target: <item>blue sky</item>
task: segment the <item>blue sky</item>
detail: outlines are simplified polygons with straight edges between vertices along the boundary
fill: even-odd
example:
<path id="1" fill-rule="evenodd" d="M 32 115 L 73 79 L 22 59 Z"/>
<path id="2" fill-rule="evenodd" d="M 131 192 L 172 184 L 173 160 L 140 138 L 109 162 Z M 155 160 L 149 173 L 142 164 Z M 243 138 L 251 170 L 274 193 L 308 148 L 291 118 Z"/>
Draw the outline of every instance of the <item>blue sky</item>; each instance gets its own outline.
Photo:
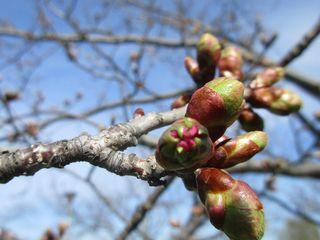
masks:
<path id="1" fill-rule="evenodd" d="M 68 216 L 57 210 L 56 196 L 68 190 L 77 192 L 80 196 L 75 204 L 85 213 L 96 203 L 91 199 L 94 197 L 85 185 L 76 181 L 57 170 L 42 170 L 33 177 L 24 177 L 18 178 L 7 184 L 0 186 L 0 200 L 2 208 L 0 210 L 0 226 L 5 226 L 14 230 L 25 239 L 36 239 L 48 226 L 55 226 L 60 220 L 68 220 Z M 25 111 L 31 100 L 38 90 L 44 90 L 46 97 L 44 107 L 49 108 L 61 104 L 66 99 L 71 99 L 79 91 L 84 92 L 84 100 L 71 109 L 76 112 L 87 109 L 96 104 L 97 96 L 105 94 L 107 100 L 114 101 L 120 96 L 115 84 L 98 80 L 93 81 L 89 75 L 78 70 L 66 60 L 65 54 L 60 50 L 49 57 L 35 73 L 32 79 L 32 83 L 23 97 L 24 101 L 15 106 L 15 112 L 19 113 Z M 270 1 L 257 1 L 251 0 L 245 2 L 249 6 L 254 3 L 261 12 L 261 17 L 268 29 L 277 32 L 279 36 L 273 48 L 268 53 L 268 57 L 275 60 L 280 59 L 299 40 L 302 35 L 310 29 L 319 17 L 320 1 L 312 0 L 307 2 L 298 0 Z M 98 170 L 94 177 L 98 185 L 103 188 L 105 193 L 112 192 L 115 200 L 123 195 L 128 188 L 134 189 L 141 198 L 151 189 L 143 182 L 130 178 L 123 178 Z M 18 0 L 0 1 L 0 19 L 5 19 L 13 22 L 17 27 L 28 28 L 32 22 L 34 12 L 32 1 Z M 164 63 L 153 68 L 151 72 L 152 78 L 151 88 L 160 92 L 193 85 L 191 81 L 172 81 L 172 77 L 189 78 L 184 70 L 177 73 L 168 67 L 169 63 Z M 295 157 L 292 138 L 285 136 L 289 128 L 278 130 L 276 126 L 288 126 L 288 118 L 275 117 L 273 121 L 267 121 L 267 131 L 273 132 L 273 137 L 269 144 L 276 153 L 286 157 Z M 317 39 L 301 57 L 288 67 L 318 80 L 320 76 L 319 72 L 320 64 L 318 58 L 320 51 L 320 39 Z M 48 128 L 41 137 L 47 141 L 56 140 L 77 136 L 83 131 L 87 131 L 93 134 L 97 132 L 85 124 L 66 121 Z M 167 194 L 160 201 L 165 204 L 174 194 L 175 200 L 184 202 L 175 212 L 160 208 L 152 214 L 169 214 L 173 219 L 189 214 L 186 210 L 191 203 L 187 193 L 181 187 L 181 183 L 177 181 L 169 190 Z M 284 220 L 291 215 L 265 200 L 268 228 L 265 239 L 275 239 L 274 233 L 281 229 Z M 277 187 L 281 190 L 280 197 L 287 200 L 295 194 L 295 187 L 316 183 L 309 180 L 298 181 L 287 178 L 282 178 L 277 183 Z M 306 103 L 302 111 L 310 117 L 315 110 L 319 110 L 319 103 L 304 92 L 300 92 Z M 0 87 L 6 89 L 13 88 L 19 81 L 16 75 L 10 75 L 13 70 L 7 69 L 0 72 L 2 76 L 6 77 L 6 81 L 1 83 Z M 238 176 L 255 184 L 256 189 L 261 189 L 263 185 L 263 180 L 262 176 L 252 175 L 248 176 Z M 110 112 L 108 111 L 93 117 L 99 122 L 107 125 L 110 117 Z M 74 164 L 70 168 L 84 175 L 89 166 L 85 164 Z M 146 109 L 148 111 L 160 109 L 166 110 L 168 101 L 155 106 L 150 104 Z M 172 232 L 172 228 L 166 227 L 161 239 L 165 239 Z M 182 64 L 185 52 L 181 51 L 176 60 Z M 125 59 L 125 55 L 132 46 L 117 53 Z M 121 110 L 111 112 L 121 121 Z M 69 31 L 65 25 L 59 24 L 59 31 Z M 310 142 L 310 134 L 302 133 L 307 143 Z M 211 228 L 205 227 L 200 231 L 210 234 Z M 271 119 L 271 115 L 262 110 L 261 112 L 267 119 Z M 137 204 L 139 200 L 131 200 L 129 205 L 133 206 Z M 141 156 L 151 153 L 146 150 L 141 150 Z M 288 83 L 286 87 L 293 89 L 298 89 L 293 85 Z M 117 184 L 106 184 L 106 180 L 109 183 L 117 182 Z M 132 112 L 135 106 L 128 108 Z M 280 142 L 282 143 L 280 147 L 276 147 Z M 118 228 L 122 227 L 120 222 Z M 39 51 L 43 50 L 40 46 Z"/>

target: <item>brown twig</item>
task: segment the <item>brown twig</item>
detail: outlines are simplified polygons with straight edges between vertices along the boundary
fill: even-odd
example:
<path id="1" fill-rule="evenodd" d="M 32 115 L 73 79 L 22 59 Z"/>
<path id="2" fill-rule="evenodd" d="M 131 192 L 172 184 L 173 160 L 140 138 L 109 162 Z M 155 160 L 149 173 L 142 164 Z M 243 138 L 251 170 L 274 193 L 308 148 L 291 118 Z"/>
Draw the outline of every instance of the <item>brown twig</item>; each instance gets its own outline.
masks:
<path id="1" fill-rule="evenodd" d="M 289 64 L 303 53 L 317 37 L 319 35 L 320 31 L 320 18 L 319 18 L 316 23 L 310 30 L 309 32 L 305 34 L 295 46 L 283 57 L 279 63 L 280 66 L 286 66 Z"/>
<path id="2" fill-rule="evenodd" d="M 131 232 L 135 230 L 143 220 L 147 213 L 154 207 L 156 202 L 159 198 L 165 191 L 170 185 L 173 181 L 175 177 L 171 177 L 166 180 L 166 185 L 164 186 L 159 187 L 152 193 L 149 196 L 140 206 L 138 206 L 128 223 L 116 239 L 119 240 L 124 240 L 129 236 Z"/>

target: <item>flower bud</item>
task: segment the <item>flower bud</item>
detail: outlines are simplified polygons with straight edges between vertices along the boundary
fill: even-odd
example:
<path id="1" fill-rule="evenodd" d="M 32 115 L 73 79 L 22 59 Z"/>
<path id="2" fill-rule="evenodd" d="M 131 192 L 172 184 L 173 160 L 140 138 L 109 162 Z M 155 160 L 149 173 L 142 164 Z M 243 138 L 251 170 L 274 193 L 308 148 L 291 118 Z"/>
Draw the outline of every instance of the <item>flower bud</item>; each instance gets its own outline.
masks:
<path id="1" fill-rule="evenodd" d="M 162 167 L 168 170 L 184 172 L 191 172 L 206 163 L 212 154 L 212 142 L 209 136 L 207 129 L 194 119 L 188 118 L 183 118 L 173 123 L 162 135 L 159 140 L 156 153 L 156 160 Z"/>
<path id="2" fill-rule="evenodd" d="M 211 222 L 217 229 L 222 230 L 231 240 L 260 240 L 263 236 L 265 227 L 263 206 L 255 192 L 245 182 L 233 179 L 228 173 L 214 168 L 201 168 L 196 171 L 196 177 L 200 199 L 205 206 Z"/>
<path id="3" fill-rule="evenodd" d="M 201 37 L 197 44 L 197 60 L 199 64 L 200 68 L 207 67 L 205 66 L 211 65 L 215 66 L 218 61 L 220 57 L 220 51 L 221 47 L 218 39 L 213 35 L 209 33 L 204 33 Z"/>
<path id="4" fill-rule="evenodd" d="M 134 117 L 135 118 L 140 117 L 145 115 L 145 113 L 143 109 L 141 108 L 136 108 L 133 115 Z"/>
<path id="5" fill-rule="evenodd" d="M 245 107 L 241 112 L 239 116 L 238 120 L 242 128 L 243 129 L 248 132 L 253 131 L 262 131 L 264 127 L 264 122 L 262 118 L 249 107 Z"/>
<path id="6" fill-rule="evenodd" d="M 179 108 L 185 106 L 190 101 L 192 94 L 192 92 L 187 92 L 183 94 L 178 97 L 171 105 L 171 109 Z"/>
<path id="7" fill-rule="evenodd" d="M 267 134 L 261 131 L 254 131 L 238 136 L 237 138 L 224 141 L 216 145 L 215 143 L 215 148 L 213 152 L 213 157 L 209 160 L 208 165 L 217 168 L 228 168 L 248 160 L 256 154 L 264 149 L 267 144 L 268 140 Z"/>
<path id="8" fill-rule="evenodd" d="M 223 134 L 227 127 L 231 125 L 237 118 L 243 106 L 244 102 L 243 98 L 244 94 L 244 85 L 240 82 L 233 78 L 220 77 L 209 82 L 197 90 L 195 92 L 192 96 L 186 111 L 186 116 L 195 119 L 208 128 L 210 133 L 215 135 L 213 140 L 217 139 Z"/>
<path id="9" fill-rule="evenodd" d="M 185 67 L 188 72 L 193 79 L 196 83 L 200 81 L 199 76 L 200 71 L 199 68 L 198 63 L 192 58 L 187 56 L 184 61 Z"/>
<path id="10" fill-rule="evenodd" d="M 272 112 L 276 114 L 283 115 L 287 115 L 293 112 L 297 112 L 302 106 L 302 102 L 299 96 L 295 93 L 291 91 L 274 87 L 269 87 L 265 88 L 261 88 L 253 90 L 249 96 L 248 100 L 253 107 L 261 108 L 265 108 Z"/>
<path id="11" fill-rule="evenodd" d="M 220 72 L 220 76 L 230 77 L 232 76 L 236 78 L 240 81 L 242 81 L 243 75 L 241 68 L 242 69 L 243 62 L 242 55 L 240 51 L 240 50 L 235 47 L 231 46 L 224 48 L 221 52 L 221 57 L 218 63 L 218 67 Z"/>
<path id="12" fill-rule="evenodd" d="M 197 60 L 199 64 L 200 74 L 199 78 L 200 82 L 196 82 L 201 85 L 202 85 L 209 81 L 213 79 L 215 75 L 215 69 L 217 64 L 220 57 L 220 51 L 221 47 L 219 42 L 217 38 L 211 34 L 207 33 L 206 33 L 201 36 L 201 37 L 197 45 Z"/>
<path id="13" fill-rule="evenodd" d="M 17 91 L 7 91 L 4 93 L 3 100 L 5 102 L 10 102 L 16 100 L 20 98 L 20 93 Z"/>
<path id="14" fill-rule="evenodd" d="M 284 75 L 284 69 L 280 67 L 275 67 L 273 68 L 268 68 L 263 71 L 264 72 L 259 73 L 255 79 L 250 83 L 250 88 L 256 89 L 254 88 L 268 87 L 279 81 Z"/>

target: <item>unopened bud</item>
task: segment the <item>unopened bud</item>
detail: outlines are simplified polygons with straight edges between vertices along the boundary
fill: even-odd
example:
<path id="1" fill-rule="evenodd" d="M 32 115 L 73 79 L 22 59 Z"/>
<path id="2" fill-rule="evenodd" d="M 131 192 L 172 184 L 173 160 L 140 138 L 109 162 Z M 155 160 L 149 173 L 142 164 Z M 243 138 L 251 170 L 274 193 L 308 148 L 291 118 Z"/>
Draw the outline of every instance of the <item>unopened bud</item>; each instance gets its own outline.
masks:
<path id="1" fill-rule="evenodd" d="M 185 67 L 188 72 L 193 79 L 196 83 L 199 81 L 199 67 L 197 62 L 192 58 L 187 56 L 184 61 Z"/>
<path id="2" fill-rule="evenodd" d="M 200 67 L 204 67 L 208 65 L 215 65 L 218 61 L 220 57 L 220 51 L 221 47 L 218 39 L 213 35 L 209 33 L 204 33 L 201 37 L 197 44 L 197 59 L 200 66 Z"/>
<path id="3" fill-rule="evenodd" d="M 263 71 L 264 72 L 259 73 L 255 79 L 250 83 L 250 88 L 256 89 L 254 88 L 268 87 L 279 81 L 284 75 L 284 69 L 280 67 L 276 67 L 274 68 L 268 68 Z"/>
<path id="4" fill-rule="evenodd" d="M 134 118 L 140 117 L 145 115 L 145 113 L 143 109 L 142 108 L 139 108 L 135 109 L 133 116 L 134 114 Z"/>
<path id="5" fill-rule="evenodd" d="M 264 149 L 267 144 L 268 140 L 267 134 L 261 131 L 254 131 L 241 135 L 234 139 L 230 139 L 229 141 L 221 142 L 220 144 L 216 145 L 214 151 L 212 159 L 209 160 L 208 165 L 217 168 L 228 168 L 248 160 L 256 154 Z"/>
<path id="6" fill-rule="evenodd" d="M 201 88 L 200 88 L 193 94 L 191 99 L 187 108 L 186 116 L 195 119 L 209 129 L 210 133 L 215 133 L 216 137 L 212 140 L 216 140 L 223 134 L 227 127 L 231 125 L 237 118 L 244 104 L 243 95 L 244 97 L 244 85 L 239 81 L 233 78 L 220 77 L 209 82 Z"/>
<path id="7" fill-rule="evenodd" d="M 198 187 L 199 195 L 202 202 L 205 206 L 211 222 L 216 228 L 222 230 L 231 240 L 260 240 L 263 236 L 265 227 L 263 206 L 255 192 L 244 182 L 233 179 L 228 173 L 214 168 L 201 168 L 196 171 L 196 176 Z"/>
<path id="8" fill-rule="evenodd" d="M 243 62 L 242 55 L 239 49 L 235 47 L 231 46 L 230 46 L 228 47 L 227 47 L 221 51 L 221 57 L 219 61 L 218 66 L 220 72 L 220 76 L 231 77 L 233 77 L 232 76 L 236 78 L 240 81 L 242 81 L 243 77 L 242 68 Z"/>
<path id="9" fill-rule="evenodd" d="M 183 94 L 176 99 L 171 105 L 171 109 L 179 108 L 185 106 L 190 101 L 192 94 L 192 92 L 188 92 L 184 94 Z"/>
<path id="10" fill-rule="evenodd" d="M 215 75 L 215 69 L 217 64 L 220 57 L 220 53 L 221 47 L 219 42 L 217 38 L 211 34 L 207 33 L 206 33 L 201 36 L 201 37 L 197 45 L 197 60 L 199 64 L 200 76 L 200 83 L 198 84 L 204 84 L 209 81 L 213 79 Z"/>
<path id="11" fill-rule="evenodd" d="M 283 115 L 287 115 L 291 113 L 296 112 L 301 108 L 302 102 L 299 96 L 295 93 L 291 91 L 285 89 L 281 89 L 276 87 L 268 87 L 266 88 L 255 89 L 251 94 L 248 99 L 253 107 L 261 108 L 265 108 L 272 112 L 276 114 Z"/>

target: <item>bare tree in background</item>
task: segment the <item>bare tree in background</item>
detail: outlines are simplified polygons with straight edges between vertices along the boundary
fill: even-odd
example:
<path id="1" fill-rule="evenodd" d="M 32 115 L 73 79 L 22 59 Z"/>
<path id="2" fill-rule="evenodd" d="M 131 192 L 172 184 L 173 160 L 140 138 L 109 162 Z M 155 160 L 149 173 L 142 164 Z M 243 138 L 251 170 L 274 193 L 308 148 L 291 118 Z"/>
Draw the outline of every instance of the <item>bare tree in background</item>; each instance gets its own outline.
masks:
<path id="1" fill-rule="evenodd" d="M 175 98 L 196 89 L 183 66 L 183 57 L 192 53 L 200 35 L 205 32 L 210 32 L 217 36 L 224 45 L 235 45 L 241 49 L 245 62 L 245 82 L 249 82 L 254 74 L 262 67 L 279 65 L 287 68 L 283 85 L 294 86 L 315 102 L 319 101 L 320 95 L 319 79 L 313 79 L 290 68 L 290 64 L 302 55 L 320 33 L 320 19 L 301 34 L 301 38 L 288 53 L 279 59 L 266 59 L 266 54 L 270 51 L 279 34 L 265 28 L 250 6 L 240 5 L 240 1 L 205 1 L 183 0 L 169 1 L 165 4 L 161 1 L 119 0 L 114 1 L 34 0 L 30 7 L 35 17 L 25 27 L 0 18 L 0 67 L 1 129 L 0 182 L 10 184 L 13 178 L 24 175 L 32 175 L 44 168 L 62 168 L 58 173 L 82 186 L 95 197 L 95 201 L 81 203 L 82 208 L 77 208 L 77 190 L 72 191 L 59 186 L 54 204 L 62 216 L 61 221 L 70 217 L 73 223 L 61 233 L 61 226 L 44 233 L 43 239 L 60 239 L 64 236 L 77 239 L 84 233 L 104 239 L 161 239 L 161 233 L 176 239 L 208 239 L 221 238 L 221 233 L 212 229 L 212 235 L 202 234 L 200 230 L 208 228 L 208 222 L 204 215 L 204 211 L 196 196 L 184 190 L 178 178 L 158 165 L 153 156 L 158 134 L 148 133 L 167 125 L 184 116 L 185 108 L 170 110 L 170 104 Z M 302 111 L 291 116 L 287 122 L 279 122 L 287 126 L 287 135 L 292 137 L 290 148 L 295 152 L 285 156 L 277 153 L 277 147 L 284 140 L 278 139 L 257 159 L 230 169 L 232 173 L 252 180 L 258 174 L 264 187 L 256 188 L 261 198 L 312 224 L 320 225 L 319 215 L 314 213 L 319 206 L 319 199 L 313 198 L 311 204 L 306 204 L 310 199 L 304 191 L 296 201 L 286 201 L 291 198 L 290 193 L 278 195 L 277 179 L 289 177 L 290 181 L 310 178 L 315 186 L 320 177 L 319 152 L 319 113 L 311 118 Z M 115 185 L 115 179 L 109 172 L 122 176 L 136 176 L 138 181 L 129 180 L 119 197 L 105 190 L 108 184 Z M 69 126 L 81 126 L 77 137 L 59 141 L 49 136 L 60 128 L 67 133 Z M 41 69 L 60 64 L 63 58 L 63 73 L 53 68 L 50 80 L 46 80 Z M 57 81 L 56 87 L 60 89 L 58 101 L 51 90 L 52 80 L 64 75 L 65 83 Z M 16 239 L 16 229 L 4 229 L 0 233 L 0 239 Z M 143 108 L 147 115 L 138 116 L 133 113 L 137 107 Z M 85 166 L 63 167 L 74 162 L 88 162 Z M 281 126 L 277 126 L 268 132 L 271 140 Z M 237 124 L 230 134 L 241 131 Z M 271 117 L 265 114 L 266 125 Z"/>

